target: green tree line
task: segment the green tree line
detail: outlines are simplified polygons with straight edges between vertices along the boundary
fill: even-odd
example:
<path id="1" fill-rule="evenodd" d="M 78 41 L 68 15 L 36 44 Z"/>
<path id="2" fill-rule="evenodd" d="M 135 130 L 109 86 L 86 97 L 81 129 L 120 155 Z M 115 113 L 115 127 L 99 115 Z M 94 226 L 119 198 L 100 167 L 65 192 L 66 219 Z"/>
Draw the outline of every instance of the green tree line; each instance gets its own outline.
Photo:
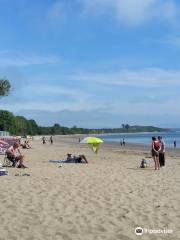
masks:
<path id="1" fill-rule="evenodd" d="M 57 135 L 78 134 L 96 134 L 113 133 L 117 133 L 138 132 L 144 132 L 163 131 L 167 131 L 167 129 L 158 128 L 151 126 L 131 126 L 127 124 L 122 125 L 122 127 L 118 128 L 111 128 L 97 129 L 79 128 L 75 126 L 71 128 L 66 127 L 62 126 L 57 123 L 52 126 L 48 127 L 43 127 L 38 125 L 35 120 L 31 119 L 32 120 L 29 120 L 22 116 L 16 116 L 12 113 L 8 111 L 4 110 L 0 110 L 0 131 L 7 131 L 11 133 L 9 134 L 16 135 Z"/>

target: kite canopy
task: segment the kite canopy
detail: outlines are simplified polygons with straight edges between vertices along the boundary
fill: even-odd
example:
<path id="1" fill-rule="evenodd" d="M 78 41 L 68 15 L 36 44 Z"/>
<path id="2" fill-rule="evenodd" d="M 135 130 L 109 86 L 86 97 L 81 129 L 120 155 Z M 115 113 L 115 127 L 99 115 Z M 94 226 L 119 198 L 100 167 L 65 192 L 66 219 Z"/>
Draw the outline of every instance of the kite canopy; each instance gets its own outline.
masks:
<path id="1" fill-rule="evenodd" d="M 81 143 L 85 143 L 89 145 L 93 151 L 93 152 L 97 154 L 101 143 L 103 143 L 103 140 L 99 138 L 93 137 L 87 137 L 85 138 L 79 142 Z"/>

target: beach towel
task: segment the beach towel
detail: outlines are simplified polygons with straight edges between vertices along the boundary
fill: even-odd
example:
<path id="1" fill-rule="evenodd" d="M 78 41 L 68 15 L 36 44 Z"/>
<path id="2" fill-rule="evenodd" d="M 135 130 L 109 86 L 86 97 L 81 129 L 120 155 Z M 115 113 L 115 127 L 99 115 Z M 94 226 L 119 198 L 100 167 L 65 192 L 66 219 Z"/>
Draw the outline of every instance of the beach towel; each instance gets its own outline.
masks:
<path id="1" fill-rule="evenodd" d="M 49 162 L 54 163 L 61 163 L 59 164 L 64 163 L 77 163 L 75 159 L 71 159 L 73 160 L 49 160 Z M 85 163 L 83 162 L 77 162 L 80 163 Z"/>

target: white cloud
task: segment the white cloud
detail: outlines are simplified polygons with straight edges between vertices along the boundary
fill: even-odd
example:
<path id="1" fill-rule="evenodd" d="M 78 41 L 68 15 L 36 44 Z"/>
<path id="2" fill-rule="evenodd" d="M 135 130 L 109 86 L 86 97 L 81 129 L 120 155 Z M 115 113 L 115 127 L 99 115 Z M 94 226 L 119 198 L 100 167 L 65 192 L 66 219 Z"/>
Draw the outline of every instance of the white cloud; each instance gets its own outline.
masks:
<path id="1" fill-rule="evenodd" d="M 61 1 L 56 1 L 51 7 L 48 12 L 48 18 L 52 20 L 58 20 L 56 19 L 60 20 L 59 19 L 63 20 L 66 16 L 67 8 L 66 10 L 67 6 L 68 5 L 66 5 Z"/>
<path id="2" fill-rule="evenodd" d="M 41 56 L 33 54 L 29 55 L 24 53 L 25 54 L 23 54 L 19 52 L 1 51 L 0 52 L 0 67 L 5 67 L 10 66 L 21 67 L 31 65 L 37 65 L 50 64 L 54 64 L 61 63 L 61 60 L 55 56 Z"/>
<path id="3" fill-rule="evenodd" d="M 160 21 L 175 22 L 178 14 L 179 8 L 175 0 L 75 0 L 72 2 L 56 0 L 51 6 L 47 14 L 48 18 L 51 20 L 60 22 L 67 18 L 73 14 L 74 18 L 81 15 L 86 16 L 103 16 L 103 15 L 107 17 L 114 18 L 119 22 L 125 25 L 136 26 L 144 23 L 150 21 L 156 20 Z"/>
<path id="4" fill-rule="evenodd" d="M 25 95 L 26 95 L 28 91 L 31 94 L 33 94 L 33 96 L 53 96 L 51 97 L 57 96 L 61 97 L 65 96 L 73 98 L 77 100 L 78 99 L 86 99 L 90 98 L 90 95 L 84 92 L 84 91 L 77 88 L 70 88 L 57 85 L 54 85 L 50 83 L 49 85 L 46 83 L 40 84 L 36 83 L 38 84 L 32 84 L 28 86 L 26 86 L 25 91 Z M 41 91 L 38 90 L 40 89 Z"/>
<path id="5" fill-rule="evenodd" d="M 176 99 L 170 100 L 166 99 L 166 100 L 160 102 L 156 101 L 157 102 L 133 102 L 135 103 L 130 102 L 129 103 L 127 99 L 124 99 L 127 101 L 121 102 L 112 102 L 110 108 L 106 110 L 108 112 L 117 113 L 119 112 L 124 115 L 127 114 L 131 114 L 131 115 L 135 114 L 135 115 L 139 114 L 139 116 L 148 115 L 152 115 L 157 116 L 165 114 L 169 114 L 169 115 L 173 114 L 176 115 L 180 115 L 180 106 L 179 108 L 180 98 L 178 97 L 174 98 Z"/>
<path id="6" fill-rule="evenodd" d="M 123 70 L 116 73 L 105 73 L 107 74 L 101 73 L 85 73 L 75 74 L 71 76 L 68 77 L 75 80 L 78 79 L 82 81 L 94 82 L 96 83 L 110 85 L 122 86 L 137 87 L 152 87 L 157 88 L 155 87 L 161 88 L 166 87 L 179 87 L 180 85 L 180 70 L 169 70 L 157 68 L 146 68 L 148 69 L 138 70 Z"/>
<path id="7" fill-rule="evenodd" d="M 52 112 L 67 110 L 72 111 L 84 111 L 84 115 L 88 111 L 98 112 L 101 111 L 111 114 L 119 114 L 123 116 L 128 115 L 145 116 L 155 115 L 159 117 L 168 113 L 171 115 L 177 116 L 180 111 L 180 98 L 177 90 L 180 86 L 180 70 L 175 70 L 148 68 L 150 69 L 132 70 L 124 70 L 114 73 L 86 73 L 58 76 L 45 76 L 48 78 L 42 81 L 35 83 L 34 79 L 32 78 L 31 84 L 25 85 L 21 91 L 20 99 L 14 98 L 11 95 L 7 98 L 1 98 L 1 109 L 6 109 L 14 112 L 31 109 L 32 110 L 42 110 Z M 62 77 L 63 83 L 57 80 Z M 54 82 L 49 82 L 48 79 L 54 79 Z M 37 80 L 41 77 L 37 75 Z M 77 82 L 77 87 L 72 87 L 76 84 Z M 64 83 L 68 82 L 68 86 Z"/>
<path id="8" fill-rule="evenodd" d="M 76 88 L 71 88 L 60 86 L 59 84 L 53 85 L 45 83 L 39 84 L 35 84 L 31 83 L 31 84 L 24 86 L 21 90 L 21 94 L 18 98 L 16 95 L 11 95 L 6 98 L 2 98 L 1 103 L 1 109 L 7 109 L 11 111 L 19 111 L 23 109 L 42 110 L 46 110 L 54 112 L 55 111 L 61 111 L 67 109 L 74 111 L 89 109 L 96 109 L 102 106 L 101 102 L 97 103 L 91 94 L 84 91 L 84 90 Z"/>
<path id="9" fill-rule="evenodd" d="M 45 101 L 40 100 L 38 101 L 28 101 L 14 102 L 12 106 L 12 103 L 6 103 L 4 100 L 1 104 L 1 109 L 6 109 L 13 112 L 15 111 L 17 112 L 18 111 L 31 109 L 32 110 L 42 110 L 52 112 L 65 110 L 78 111 L 84 110 L 82 111 L 89 110 L 97 110 L 97 109 L 102 107 L 102 103 L 100 102 L 98 103 L 93 101 L 89 101 L 85 99 L 78 99 L 75 101 L 68 102 L 66 101 L 61 100 L 57 101 L 57 100 L 52 102 L 47 100 L 48 101 L 43 100 Z"/>
<path id="10" fill-rule="evenodd" d="M 127 25 L 138 25 L 143 23 L 146 21 L 154 19 L 163 20 L 173 21 L 176 17 L 177 12 L 177 8 L 178 8 L 175 2 L 176 1 L 170 0 L 103 0 L 105 1 L 99 0 L 79 0 L 82 4 L 84 8 L 84 12 L 94 14 L 110 14 L 114 16 L 114 15 L 119 19 L 121 23 L 123 23 Z"/>

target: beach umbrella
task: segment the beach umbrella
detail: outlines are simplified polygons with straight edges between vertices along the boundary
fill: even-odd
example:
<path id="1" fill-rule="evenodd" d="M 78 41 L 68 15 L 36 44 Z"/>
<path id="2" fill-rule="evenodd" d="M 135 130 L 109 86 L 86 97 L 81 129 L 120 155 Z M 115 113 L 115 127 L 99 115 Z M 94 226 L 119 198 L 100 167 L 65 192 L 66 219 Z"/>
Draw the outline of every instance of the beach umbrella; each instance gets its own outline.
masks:
<path id="1" fill-rule="evenodd" d="M 87 137 L 83 139 L 79 142 L 81 143 L 85 143 L 88 144 L 93 151 L 93 152 L 97 154 L 101 143 L 103 143 L 103 140 L 99 138 L 95 137 Z"/>

